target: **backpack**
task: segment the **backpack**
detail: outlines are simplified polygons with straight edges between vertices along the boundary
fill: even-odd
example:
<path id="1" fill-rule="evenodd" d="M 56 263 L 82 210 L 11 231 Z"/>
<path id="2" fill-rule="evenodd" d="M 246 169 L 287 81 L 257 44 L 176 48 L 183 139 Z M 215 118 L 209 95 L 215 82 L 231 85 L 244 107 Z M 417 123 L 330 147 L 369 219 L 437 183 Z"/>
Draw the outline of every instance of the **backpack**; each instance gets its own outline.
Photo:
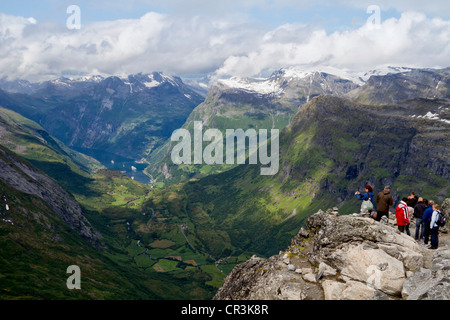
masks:
<path id="1" fill-rule="evenodd" d="M 437 218 L 437 222 L 436 220 L 437 225 L 443 227 L 441 226 L 445 226 L 447 221 L 445 220 L 447 220 L 445 215 L 439 210 L 437 210 L 438 217 Z"/>
<path id="2" fill-rule="evenodd" d="M 369 211 L 369 210 L 373 210 L 373 205 L 371 201 L 370 202 L 370 198 L 369 200 L 365 200 L 362 202 L 361 209 L 365 209 Z"/>

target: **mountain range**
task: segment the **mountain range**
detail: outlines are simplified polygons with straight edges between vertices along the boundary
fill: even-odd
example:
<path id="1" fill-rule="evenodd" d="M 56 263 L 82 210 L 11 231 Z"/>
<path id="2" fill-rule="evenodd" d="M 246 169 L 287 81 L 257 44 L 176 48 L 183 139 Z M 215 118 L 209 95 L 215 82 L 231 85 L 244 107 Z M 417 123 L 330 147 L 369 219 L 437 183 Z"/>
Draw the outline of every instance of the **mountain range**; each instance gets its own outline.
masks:
<path id="1" fill-rule="evenodd" d="M 210 299 L 233 267 L 255 253 L 267 257 L 284 248 L 310 215 L 322 208 L 338 206 L 340 213 L 352 213 L 360 204 L 353 193 L 368 183 L 378 192 L 387 184 L 391 186 L 395 202 L 412 191 L 438 201 L 448 198 L 450 153 L 448 140 L 450 128 L 450 69 L 391 69 L 396 73 L 372 72 L 355 76 L 344 72 L 284 68 L 263 79 L 239 78 L 219 79 L 210 86 L 206 97 L 179 78 L 156 73 L 123 77 L 64 79 L 35 84 L 22 81 L 2 84 L 4 91 L 0 91 L 0 124 L 1 164 L 5 169 L 0 176 L 0 184 L 11 208 L 1 220 L 2 262 L 0 296 L 4 298 L 85 298 Z M 278 174 L 262 177 L 259 165 L 172 165 L 170 157 L 172 132 L 179 127 L 192 130 L 194 121 L 200 121 L 208 128 L 227 129 L 280 129 L 280 157 Z M 19 279 L 26 271 L 33 279 L 47 279 L 44 275 L 59 272 L 70 264 L 79 264 L 90 271 L 88 289 L 79 294 L 65 290 L 62 275 L 48 288 L 44 280 L 34 289 Z M 142 184 L 117 171 L 107 169 L 112 155 L 146 163 L 152 184 Z M 103 267 L 111 271 L 109 275 L 97 275 Z M 107 154 L 100 162 L 99 154 Z"/>
<path id="2" fill-rule="evenodd" d="M 180 78 L 168 76 L 158 72 L 148 74 L 139 74 L 126 77 L 104 77 L 99 76 L 74 79 L 63 78 L 36 84 L 18 81 L 4 84 L 3 88 L 15 89 L 15 93 L 0 92 L 0 105 L 15 111 L 45 127 L 50 133 L 68 146 L 95 155 L 98 150 L 130 159 L 140 160 L 164 143 L 174 130 L 181 127 L 188 115 L 204 98 L 184 84 Z"/>
<path id="3" fill-rule="evenodd" d="M 297 111 L 299 106 L 316 96 L 324 94 L 329 94 L 340 96 L 358 87 L 354 82 L 329 74 L 317 71 L 305 72 L 293 69 L 281 69 L 266 79 L 238 78 L 220 79 L 212 83 L 204 102 L 194 109 L 184 124 L 183 128 L 192 130 L 194 121 L 202 121 L 205 130 L 212 128 L 219 129 L 225 137 L 226 129 L 282 129 L 288 125 Z M 230 169 L 234 165 L 188 165 L 174 166 L 171 160 L 171 153 L 174 143 L 168 141 L 167 143 L 152 153 L 149 159 L 150 167 L 146 170 L 153 179 L 167 183 L 173 183 L 183 181 L 187 179 L 200 177 Z"/>

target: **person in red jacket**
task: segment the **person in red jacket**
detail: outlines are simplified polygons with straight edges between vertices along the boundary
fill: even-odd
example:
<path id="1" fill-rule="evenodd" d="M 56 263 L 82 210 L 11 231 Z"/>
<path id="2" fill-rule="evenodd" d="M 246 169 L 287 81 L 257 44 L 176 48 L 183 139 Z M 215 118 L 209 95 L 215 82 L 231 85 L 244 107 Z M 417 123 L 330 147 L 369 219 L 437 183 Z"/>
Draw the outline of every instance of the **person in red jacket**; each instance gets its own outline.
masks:
<path id="1" fill-rule="evenodd" d="M 396 209 L 396 213 L 395 211 L 396 216 L 398 229 L 400 232 L 404 232 L 405 228 L 405 226 L 409 224 L 409 212 L 407 203 L 406 203 L 408 199 L 407 198 L 403 198 L 400 202 Z"/>

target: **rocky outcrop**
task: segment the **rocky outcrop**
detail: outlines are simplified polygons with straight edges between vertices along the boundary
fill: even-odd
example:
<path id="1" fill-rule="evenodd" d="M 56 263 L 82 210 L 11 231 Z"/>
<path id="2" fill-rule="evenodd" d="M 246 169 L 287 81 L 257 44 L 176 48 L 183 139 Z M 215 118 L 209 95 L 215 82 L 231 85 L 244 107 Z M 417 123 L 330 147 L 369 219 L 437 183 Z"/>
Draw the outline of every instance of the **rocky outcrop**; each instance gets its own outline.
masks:
<path id="1" fill-rule="evenodd" d="M 292 240 L 288 249 L 267 259 L 254 256 L 244 263 L 235 267 L 225 280 L 224 284 L 215 295 L 215 300 L 236 299 L 303 300 L 356 300 L 401 299 L 450 299 L 450 248 L 443 244 L 438 250 L 431 250 L 417 243 L 413 237 L 398 232 L 394 224 L 386 219 L 378 223 L 366 214 L 340 215 L 336 208 L 325 212 L 321 210 L 308 218 L 306 224 Z"/>
<path id="2" fill-rule="evenodd" d="M 443 248 L 437 249 L 433 257 L 431 269 L 422 268 L 411 276 L 405 279 L 402 290 L 402 297 L 408 300 L 450 300 L 450 250 L 447 246 Z"/>

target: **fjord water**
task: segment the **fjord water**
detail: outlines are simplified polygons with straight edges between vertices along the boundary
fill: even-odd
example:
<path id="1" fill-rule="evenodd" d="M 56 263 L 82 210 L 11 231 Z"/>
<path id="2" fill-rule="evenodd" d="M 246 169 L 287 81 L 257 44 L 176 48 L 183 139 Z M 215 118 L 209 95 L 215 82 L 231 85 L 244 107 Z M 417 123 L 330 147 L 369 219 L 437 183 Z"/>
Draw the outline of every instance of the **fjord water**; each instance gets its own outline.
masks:
<path id="1" fill-rule="evenodd" d="M 119 171 L 135 180 L 145 184 L 150 184 L 150 178 L 144 173 L 144 169 L 148 166 L 148 164 L 142 163 L 138 163 L 133 159 L 128 158 L 112 153 L 100 150 L 92 149 L 87 149 L 77 148 L 76 150 L 94 158 L 104 165 L 107 169 Z"/>

